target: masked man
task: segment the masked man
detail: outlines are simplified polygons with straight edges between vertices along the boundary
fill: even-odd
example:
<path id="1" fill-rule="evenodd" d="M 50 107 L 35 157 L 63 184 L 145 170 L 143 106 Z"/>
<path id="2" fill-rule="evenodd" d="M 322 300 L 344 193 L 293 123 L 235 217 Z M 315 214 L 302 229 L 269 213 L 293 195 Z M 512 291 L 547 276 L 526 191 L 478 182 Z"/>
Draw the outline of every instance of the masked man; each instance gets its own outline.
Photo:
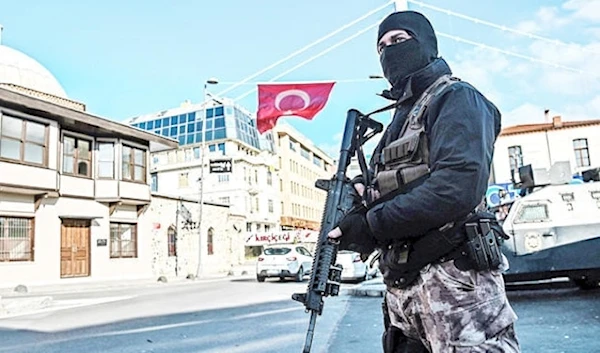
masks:
<path id="1" fill-rule="evenodd" d="M 421 13 L 407 11 L 390 14 L 379 26 L 377 48 L 384 75 L 392 87 L 381 95 L 396 102 L 396 112 L 375 150 L 370 165 L 374 183 L 366 188 L 377 200 L 348 214 L 328 236 L 340 240 L 340 249 L 348 248 L 367 253 L 376 248 L 381 249 L 380 266 L 387 289 L 384 315 L 388 318 L 383 339 L 385 352 L 520 352 L 513 326 L 516 316 L 507 299 L 501 274 L 508 264 L 498 248 L 498 234 L 503 235 L 493 216 L 477 211 L 487 188 L 495 140 L 501 129 L 501 116 L 497 108 L 471 85 L 452 77 L 448 64 L 438 56 L 436 36 L 430 23 Z M 364 190 L 365 186 L 358 180 L 357 190 Z"/>

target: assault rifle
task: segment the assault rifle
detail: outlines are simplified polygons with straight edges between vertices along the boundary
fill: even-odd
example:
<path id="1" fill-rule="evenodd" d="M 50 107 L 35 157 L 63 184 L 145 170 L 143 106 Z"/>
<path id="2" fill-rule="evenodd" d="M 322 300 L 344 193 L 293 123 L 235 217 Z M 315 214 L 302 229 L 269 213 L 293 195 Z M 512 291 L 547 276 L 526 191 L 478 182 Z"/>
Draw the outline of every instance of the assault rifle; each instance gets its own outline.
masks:
<path id="1" fill-rule="evenodd" d="M 292 295 L 292 299 L 303 303 L 307 311 L 311 314 L 303 352 L 310 353 L 317 315 L 322 315 L 324 304 L 324 297 L 331 296 L 338 296 L 342 270 L 341 266 L 335 264 L 337 253 L 337 241 L 330 240 L 327 235 L 353 207 L 355 191 L 346 174 L 347 168 L 353 156 L 357 154 L 361 170 L 366 171 L 366 163 L 362 149 L 362 145 L 373 136 L 383 130 L 383 125 L 356 110 L 352 109 L 348 111 L 343 135 L 336 174 L 329 180 L 321 179 L 317 180 L 315 186 L 320 189 L 327 191 L 326 202 L 314 258 L 311 275 L 306 293 L 296 293 Z M 367 182 L 369 175 L 364 175 L 366 186 L 371 184 Z M 365 192 L 363 198 L 369 193 Z"/>

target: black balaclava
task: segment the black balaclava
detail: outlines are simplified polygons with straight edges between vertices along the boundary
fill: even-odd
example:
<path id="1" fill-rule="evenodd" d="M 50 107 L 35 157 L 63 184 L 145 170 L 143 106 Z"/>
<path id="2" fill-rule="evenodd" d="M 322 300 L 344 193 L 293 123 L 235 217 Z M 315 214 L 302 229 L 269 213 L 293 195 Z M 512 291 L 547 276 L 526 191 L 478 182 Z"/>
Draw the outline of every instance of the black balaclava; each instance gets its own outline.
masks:
<path id="1" fill-rule="evenodd" d="M 384 75 L 395 90 L 403 90 L 410 75 L 426 66 L 435 60 L 438 56 L 437 41 L 433 27 L 427 18 L 418 12 L 410 11 L 394 12 L 383 20 L 379 27 L 377 43 L 382 38 L 384 34 L 391 30 L 404 30 L 410 34 L 413 38 L 403 42 L 387 46 L 383 50 L 380 56 L 380 60 Z"/>

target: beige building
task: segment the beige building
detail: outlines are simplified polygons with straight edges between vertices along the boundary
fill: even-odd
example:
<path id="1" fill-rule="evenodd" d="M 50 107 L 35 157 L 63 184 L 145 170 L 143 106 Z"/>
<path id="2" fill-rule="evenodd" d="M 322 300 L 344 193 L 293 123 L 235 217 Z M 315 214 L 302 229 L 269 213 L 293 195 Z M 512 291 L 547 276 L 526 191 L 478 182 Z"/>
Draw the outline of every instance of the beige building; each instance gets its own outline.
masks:
<path id="1" fill-rule="evenodd" d="M 279 159 L 279 169 L 281 200 L 281 225 L 283 230 L 304 229 L 319 231 L 326 199 L 326 192 L 315 187 L 316 179 L 330 179 L 334 172 L 332 158 L 313 144 L 314 143 L 285 122 L 280 121 L 273 130 L 273 137 L 277 155 Z"/>
<path id="2" fill-rule="evenodd" d="M 600 167 L 600 120 L 572 121 L 563 121 L 560 116 L 556 116 L 544 123 L 511 126 L 503 129 L 495 144 L 495 151 L 493 161 L 493 183 L 511 183 L 512 171 L 516 171 L 521 166 L 531 164 L 534 169 L 549 169 L 555 162 L 569 162 L 572 174 L 577 174 L 589 169 Z"/>

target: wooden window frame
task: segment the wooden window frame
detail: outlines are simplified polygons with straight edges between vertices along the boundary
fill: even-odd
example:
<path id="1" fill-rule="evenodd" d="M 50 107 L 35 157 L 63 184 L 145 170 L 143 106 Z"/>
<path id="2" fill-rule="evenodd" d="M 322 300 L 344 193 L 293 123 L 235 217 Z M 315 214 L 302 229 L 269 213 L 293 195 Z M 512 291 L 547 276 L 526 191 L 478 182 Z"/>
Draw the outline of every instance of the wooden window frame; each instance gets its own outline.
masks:
<path id="1" fill-rule="evenodd" d="M 88 138 L 81 137 L 65 133 L 62 139 L 62 158 L 61 173 L 65 175 L 84 178 L 93 178 L 93 167 L 94 157 L 93 159 L 94 144 L 92 139 Z M 88 159 L 80 158 L 79 153 L 79 145 L 80 141 L 89 143 L 89 152 L 88 150 L 89 157 Z M 65 147 L 65 139 L 74 139 L 74 150 L 72 155 L 68 154 Z M 73 172 L 69 172 L 65 171 L 65 160 L 67 156 L 73 158 Z M 78 167 L 80 162 L 87 162 L 88 166 L 87 173 L 86 175 L 80 174 L 78 172 Z"/>
<path id="2" fill-rule="evenodd" d="M 523 167 L 523 157 L 522 146 L 518 145 L 508 146 L 509 162 L 509 167 L 511 171 L 518 171 L 518 170 L 522 165 Z M 514 151 L 518 151 L 518 155 L 514 155 L 513 153 L 510 153 Z M 513 169 L 513 161 L 514 159 L 514 164 L 516 168 Z"/>
<path id="3" fill-rule="evenodd" d="M 96 175 L 98 179 L 107 180 L 112 180 L 116 179 L 116 161 L 115 152 L 117 143 L 113 141 L 97 141 L 95 148 L 98 154 L 96 160 Z M 101 163 L 107 163 L 110 161 L 102 160 L 100 157 L 100 149 L 101 145 L 112 145 L 112 176 L 110 177 L 100 175 L 100 167 Z"/>
<path id="4" fill-rule="evenodd" d="M 29 245 L 29 254 L 28 258 L 13 259 L 5 258 L 0 252 L 0 263 L 7 262 L 34 262 L 35 258 L 34 254 L 35 244 L 35 219 L 32 217 L 24 217 L 4 216 L 0 215 L 0 217 L 6 220 L 11 219 L 22 219 L 28 221 L 27 229 Z M 0 228 L 0 244 L 8 240 L 7 237 L 3 237 L 4 229 Z M 4 249 L 6 246 L 0 246 L 0 249 Z"/>
<path id="5" fill-rule="evenodd" d="M 207 234 L 207 255 L 214 255 L 214 230 L 212 227 L 208 229 Z"/>
<path id="6" fill-rule="evenodd" d="M 110 236 L 109 237 L 110 244 L 109 255 L 111 259 L 124 258 L 138 258 L 138 227 L 137 223 L 117 222 L 110 222 L 109 227 Z M 123 226 L 127 226 L 131 227 L 132 231 L 132 236 L 135 250 L 133 255 L 123 255 L 122 246 L 121 244 L 123 240 L 121 239 L 118 240 L 119 246 L 118 255 L 114 255 L 113 242 L 113 225 L 116 225 L 118 230 L 117 234 L 122 235 L 121 228 Z"/>
<path id="7" fill-rule="evenodd" d="M 123 143 L 121 153 L 121 180 L 130 182 L 141 183 L 147 183 L 147 150 L 142 148 L 131 146 Z M 143 154 L 143 164 L 140 165 L 135 163 L 135 151 L 141 151 Z M 136 179 L 136 175 L 135 170 L 136 167 L 142 167 L 143 172 L 142 175 L 142 180 Z M 125 177 L 124 173 L 125 165 L 129 166 L 130 173 L 130 177 Z M 127 148 L 130 150 L 129 155 L 129 161 L 126 161 L 124 157 L 126 155 L 125 150 Z"/>
<path id="8" fill-rule="evenodd" d="M 578 168 L 591 167 L 591 162 L 589 152 L 589 144 L 587 138 L 580 138 L 576 139 L 573 139 L 573 146 L 575 155 L 575 159 L 576 167 Z M 576 143 L 581 141 L 585 142 L 585 147 L 576 147 Z M 586 157 L 583 157 L 583 153 L 585 150 Z"/>
<path id="9" fill-rule="evenodd" d="M 21 164 L 48 168 L 48 131 L 49 125 L 41 122 L 30 119 L 27 119 L 9 114 L 0 113 L 0 141 L 5 140 L 18 141 L 20 145 L 19 148 L 19 159 L 15 159 L 8 157 L 4 157 L 0 156 L 0 160 L 15 162 Z M 21 135 L 18 139 L 12 136 L 5 135 L 2 126 L 4 117 L 7 117 L 21 121 Z M 44 140 L 43 144 L 36 142 L 27 140 L 27 122 L 44 126 Z M 43 150 L 42 163 L 37 163 L 25 160 L 25 145 L 30 144 L 42 147 Z"/>
<path id="10" fill-rule="evenodd" d="M 176 257 L 177 255 L 177 238 L 176 240 L 177 234 L 177 230 L 172 226 L 168 228 L 167 233 L 167 251 L 168 257 Z"/>

